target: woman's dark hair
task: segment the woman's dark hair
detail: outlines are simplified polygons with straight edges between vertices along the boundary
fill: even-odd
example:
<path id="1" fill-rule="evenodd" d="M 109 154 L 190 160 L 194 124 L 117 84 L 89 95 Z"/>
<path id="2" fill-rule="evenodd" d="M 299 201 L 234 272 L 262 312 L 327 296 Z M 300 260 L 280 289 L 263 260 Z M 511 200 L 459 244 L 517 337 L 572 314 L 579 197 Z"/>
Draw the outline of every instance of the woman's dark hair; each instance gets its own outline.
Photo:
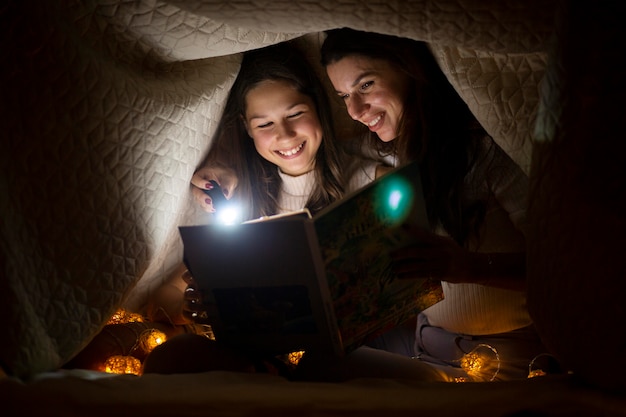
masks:
<path id="1" fill-rule="evenodd" d="M 204 165 L 220 165 L 234 170 L 239 180 L 234 198 L 248 207 L 246 218 L 253 218 L 278 213 L 278 198 L 281 182 L 277 166 L 262 158 L 255 149 L 253 140 L 248 134 L 244 124 L 246 108 L 246 97 L 248 92 L 265 80 L 284 81 L 292 85 L 296 90 L 312 99 L 322 128 L 323 139 L 316 155 L 315 168 L 315 187 L 307 203 L 307 208 L 314 213 L 344 195 L 344 179 L 341 168 L 344 154 L 334 137 L 333 123 L 328 96 L 320 80 L 300 50 L 289 43 L 282 43 L 244 53 L 240 70 L 227 99 L 221 120 L 214 135 L 212 145 Z"/>
<path id="2" fill-rule="evenodd" d="M 469 236 L 477 236 L 480 225 L 484 218 L 486 201 L 471 201 L 466 189 L 473 184 L 466 179 L 475 163 L 486 133 L 480 126 L 468 107 L 451 85 L 437 63 L 426 43 L 394 36 L 343 28 L 329 31 L 321 49 L 321 63 L 325 67 L 348 56 L 358 56 L 388 62 L 407 76 L 411 90 L 406 95 L 397 138 L 389 142 L 384 142 L 366 129 L 364 133 L 372 142 L 381 155 L 395 155 L 400 165 L 415 160 L 419 161 L 429 220 L 432 227 L 440 225 L 460 244 L 467 245 Z"/>

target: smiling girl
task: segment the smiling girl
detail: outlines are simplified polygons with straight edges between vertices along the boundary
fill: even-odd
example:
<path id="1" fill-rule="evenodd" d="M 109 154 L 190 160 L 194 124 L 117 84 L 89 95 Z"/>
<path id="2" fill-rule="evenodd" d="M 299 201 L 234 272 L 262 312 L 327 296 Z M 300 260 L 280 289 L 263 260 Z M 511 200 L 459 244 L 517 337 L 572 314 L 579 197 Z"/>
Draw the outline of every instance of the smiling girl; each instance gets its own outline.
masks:
<path id="1" fill-rule="evenodd" d="M 240 71 L 231 89 L 208 156 L 191 180 L 194 197 L 206 212 L 215 212 L 211 198 L 203 191 L 212 188 L 211 179 L 217 182 L 227 198 L 235 200 L 241 208 L 242 221 L 307 208 L 313 214 L 349 192 L 364 186 L 386 170 L 378 162 L 350 155 L 344 151 L 334 134 L 330 105 L 324 87 L 307 60 L 296 47 L 288 43 L 283 43 L 244 53 Z M 189 277 L 185 265 L 181 264 L 154 293 L 147 308 L 148 316 L 154 321 L 163 321 L 184 325 L 190 321 L 183 314 L 184 301 L 183 296 Z"/>
<path id="2" fill-rule="evenodd" d="M 202 190 L 210 188 L 209 180 L 217 181 L 228 198 L 234 198 L 247 207 L 245 218 L 253 218 L 306 208 L 313 214 L 350 191 L 359 188 L 373 180 L 379 167 L 379 163 L 347 155 L 334 135 L 330 104 L 323 85 L 299 50 L 288 43 L 283 43 L 245 53 L 239 74 L 231 90 L 209 154 L 201 168 L 197 170 L 192 179 L 194 196 L 205 211 L 213 211 L 212 202 Z"/>

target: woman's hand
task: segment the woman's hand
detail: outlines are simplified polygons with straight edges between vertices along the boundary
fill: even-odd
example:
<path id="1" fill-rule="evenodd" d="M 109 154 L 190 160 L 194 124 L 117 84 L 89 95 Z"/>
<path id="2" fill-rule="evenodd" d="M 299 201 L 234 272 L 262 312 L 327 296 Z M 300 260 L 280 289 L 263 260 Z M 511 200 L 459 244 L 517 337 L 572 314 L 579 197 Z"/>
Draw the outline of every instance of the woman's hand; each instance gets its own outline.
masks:
<path id="1" fill-rule="evenodd" d="M 406 226 L 402 231 L 410 233 L 412 243 L 392 253 L 393 267 L 399 278 L 434 278 L 454 283 L 473 283 L 507 289 L 521 291 L 525 290 L 526 258 L 524 252 L 506 253 L 493 253 L 471 252 L 460 246 L 451 238 L 435 234 L 423 228 Z"/>
<path id="2" fill-rule="evenodd" d="M 204 211 L 211 213 L 215 212 L 211 198 L 203 190 L 211 189 L 213 187 L 209 181 L 213 180 L 217 182 L 221 188 L 226 198 L 231 199 L 238 184 L 238 179 L 233 170 L 223 166 L 217 165 L 203 167 L 197 170 L 192 177 L 191 182 L 193 196 Z"/>
<path id="3" fill-rule="evenodd" d="M 394 270 L 400 278 L 429 278 L 444 279 L 450 282 L 466 282 L 471 278 L 472 254 L 457 244 L 453 239 L 435 234 L 425 228 L 405 226 L 402 232 L 408 232 L 411 237 L 411 243 L 404 247 L 393 252 L 392 256 Z"/>

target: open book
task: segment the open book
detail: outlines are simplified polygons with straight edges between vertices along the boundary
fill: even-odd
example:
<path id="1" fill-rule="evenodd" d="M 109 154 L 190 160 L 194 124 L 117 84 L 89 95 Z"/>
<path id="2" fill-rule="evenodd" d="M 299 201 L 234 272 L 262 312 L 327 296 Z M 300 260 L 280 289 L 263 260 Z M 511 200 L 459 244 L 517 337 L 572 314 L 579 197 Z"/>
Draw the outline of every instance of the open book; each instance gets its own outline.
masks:
<path id="1" fill-rule="evenodd" d="M 321 350 L 341 355 L 353 350 L 440 300 L 442 296 L 440 281 L 427 279 L 397 280 L 390 265 L 389 251 L 404 245 L 408 237 L 400 226 L 402 222 L 428 227 L 418 166 L 414 163 L 388 173 L 361 189 L 332 204 L 312 218 L 306 210 L 287 215 L 283 214 L 237 225 L 219 225 L 183 226 L 179 228 L 184 245 L 184 259 L 201 293 L 204 321 L 211 325 L 217 340 L 238 349 L 269 354 L 280 354 L 302 350 Z"/>

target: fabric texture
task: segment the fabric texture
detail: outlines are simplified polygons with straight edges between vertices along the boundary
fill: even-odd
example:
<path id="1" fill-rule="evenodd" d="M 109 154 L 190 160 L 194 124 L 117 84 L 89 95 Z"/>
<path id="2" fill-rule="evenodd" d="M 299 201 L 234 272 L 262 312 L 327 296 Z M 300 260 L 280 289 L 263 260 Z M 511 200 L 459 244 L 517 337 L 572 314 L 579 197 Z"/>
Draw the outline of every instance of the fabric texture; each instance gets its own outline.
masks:
<path id="1" fill-rule="evenodd" d="M 0 346 L 0 360 L 8 373 L 28 378 L 42 371 L 56 369 L 87 345 L 118 306 L 139 310 L 181 260 L 182 249 L 177 226 L 207 221 L 195 206 L 189 192 L 189 178 L 205 155 L 229 89 L 237 74 L 242 51 L 301 37 L 313 61 L 323 30 L 344 25 L 430 41 L 434 47 L 451 46 L 488 51 L 502 58 L 510 54 L 545 52 L 554 11 L 544 5 L 504 5 L 497 1 L 483 1 L 472 6 L 461 1 L 433 2 L 323 1 L 168 1 L 146 0 L 127 2 L 58 0 L 44 3 L 12 0 L 0 12 L 3 53 L 10 58 L 1 70 L 3 98 L 0 125 L 6 136 L 0 145 L 2 202 L 0 244 L 4 268 L 0 282 L 2 330 L 8 342 Z M 499 77 L 496 68 L 489 92 L 481 85 L 469 85 L 463 93 L 496 96 L 506 77 Z M 520 84 L 520 88 L 537 97 L 538 85 Z M 497 131 L 498 121 L 491 118 L 489 130 Z M 343 127 L 352 122 L 346 117 L 337 123 Z M 541 73 L 541 64 L 532 70 Z"/>
<path id="2" fill-rule="evenodd" d="M 490 139 L 483 140 L 482 155 L 467 180 L 467 186 L 473 194 L 470 198 L 487 201 L 486 213 L 484 221 L 479 232 L 479 240 L 471 242 L 470 250 L 480 252 L 524 252 L 526 248 L 525 234 L 526 230 L 526 202 L 528 191 L 528 177 L 516 163 Z M 444 276 L 442 285 L 445 299 L 425 310 L 425 314 L 432 325 L 441 327 L 451 332 L 473 335 L 483 335 L 508 332 L 527 326 L 532 322 L 526 308 L 526 295 L 522 292 L 475 284 L 446 282 Z M 445 231 L 439 230 L 445 236 Z"/>
<path id="3" fill-rule="evenodd" d="M 278 201 L 279 213 L 284 213 L 301 209 L 305 207 L 308 199 L 314 187 L 315 181 L 315 173 L 312 171 L 302 175 L 294 177 L 283 173 L 279 170 L 280 177 L 283 183 L 280 192 Z"/>
<path id="4" fill-rule="evenodd" d="M 0 146 L 0 307 L 1 327 L 0 362 L 6 373 L 26 379 L 60 366 L 87 345 L 119 306 L 138 310 L 181 260 L 182 252 L 177 226 L 207 221 L 189 194 L 189 178 L 207 151 L 227 93 L 236 76 L 243 51 L 291 39 L 300 39 L 314 61 L 324 30 L 345 26 L 428 41 L 449 79 L 496 142 L 520 165 L 531 177 L 529 241 L 529 303 L 534 318 L 550 347 L 567 357 L 570 366 L 600 385 L 618 386 L 625 369 L 624 256 L 624 141 L 617 140 L 623 128 L 620 104 L 623 100 L 623 72 L 621 12 L 603 4 L 558 2 L 532 0 L 521 2 L 447 0 L 375 1 L 371 0 L 265 1 L 140 0 L 136 1 L 9 0 L 0 10 L 0 42 L 5 59 L 0 67 L 0 130 L 4 133 Z M 587 358 L 591 350 L 595 357 L 612 358 L 610 371 Z M 590 332 L 581 346 L 579 337 L 580 320 Z M 348 117 L 338 120 L 339 126 L 350 126 Z M 346 114 L 337 102 L 337 115 Z M 616 337 L 603 344 L 607 334 Z"/>
<path id="5" fill-rule="evenodd" d="M 279 175 L 283 182 L 279 199 L 280 213 L 299 210 L 306 207 L 306 203 L 314 187 L 314 172 L 310 172 L 296 177 L 285 174 L 279 170 Z M 346 193 L 352 192 L 366 185 L 375 179 L 376 169 L 378 162 L 358 157 L 351 157 L 349 166 L 345 167 L 348 181 Z"/>

